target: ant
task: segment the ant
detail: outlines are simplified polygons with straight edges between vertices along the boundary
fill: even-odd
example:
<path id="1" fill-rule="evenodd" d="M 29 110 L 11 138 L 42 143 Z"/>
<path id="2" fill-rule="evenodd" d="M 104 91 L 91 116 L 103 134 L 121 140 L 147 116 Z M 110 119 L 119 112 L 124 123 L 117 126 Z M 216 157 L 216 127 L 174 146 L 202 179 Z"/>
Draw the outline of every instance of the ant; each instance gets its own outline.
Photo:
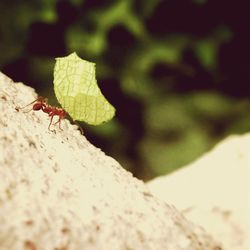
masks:
<path id="1" fill-rule="evenodd" d="M 50 127 L 54 116 L 58 116 L 59 117 L 58 121 L 53 124 L 54 125 L 58 123 L 59 123 L 59 127 L 62 131 L 61 126 L 61 120 L 64 119 L 67 114 L 67 113 L 64 109 L 55 107 L 48 104 L 48 99 L 40 96 L 37 99 L 25 106 L 21 108 L 16 108 L 17 110 L 22 109 L 32 104 L 33 104 L 33 106 L 31 110 L 24 112 L 26 113 L 31 111 L 32 110 L 36 111 L 41 110 L 45 113 L 46 113 L 51 117 L 50 122 L 48 128 L 51 132 Z"/>

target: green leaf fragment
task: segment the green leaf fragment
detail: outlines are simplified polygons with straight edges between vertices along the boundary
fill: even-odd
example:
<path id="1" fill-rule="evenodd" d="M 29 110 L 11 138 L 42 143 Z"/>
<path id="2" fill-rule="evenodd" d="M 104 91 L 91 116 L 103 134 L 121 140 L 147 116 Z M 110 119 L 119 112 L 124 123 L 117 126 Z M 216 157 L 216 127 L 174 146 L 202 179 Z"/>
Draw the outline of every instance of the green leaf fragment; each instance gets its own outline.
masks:
<path id="1" fill-rule="evenodd" d="M 96 125 L 100 124 L 109 120 L 114 116 L 115 112 L 114 108 L 105 98 L 98 87 L 97 82 L 95 76 L 95 64 L 82 59 L 78 57 L 77 53 L 73 53 L 66 57 L 56 58 L 56 62 L 54 70 L 54 88 L 55 94 L 58 100 L 61 105 L 69 114 L 73 120 L 83 121 L 87 123 L 92 125 Z"/>

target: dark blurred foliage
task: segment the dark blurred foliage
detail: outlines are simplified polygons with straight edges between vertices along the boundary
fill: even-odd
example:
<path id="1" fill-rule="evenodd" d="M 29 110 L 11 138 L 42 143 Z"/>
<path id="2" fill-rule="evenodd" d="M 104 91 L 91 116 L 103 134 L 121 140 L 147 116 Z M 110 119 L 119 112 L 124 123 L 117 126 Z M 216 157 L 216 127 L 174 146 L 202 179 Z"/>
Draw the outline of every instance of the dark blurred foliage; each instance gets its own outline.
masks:
<path id="1" fill-rule="evenodd" d="M 0 60 L 1 70 L 16 81 L 22 81 L 36 88 L 40 95 L 49 97 L 52 104 L 56 102 L 53 91 L 53 74 L 54 58 L 68 55 L 75 50 L 80 57 L 97 63 L 97 80 L 106 98 L 117 108 L 116 118 L 110 122 L 97 127 L 93 127 L 82 124 L 88 139 L 104 151 L 118 160 L 138 177 L 147 179 L 159 174 L 167 173 L 190 162 L 209 149 L 220 139 L 230 134 L 246 132 L 250 130 L 250 32 L 247 26 L 250 22 L 249 10 L 247 1 L 207 0 L 143 0 L 111 1 L 83 0 L 7 1 L 0 1 L 1 20 L 0 25 Z"/>

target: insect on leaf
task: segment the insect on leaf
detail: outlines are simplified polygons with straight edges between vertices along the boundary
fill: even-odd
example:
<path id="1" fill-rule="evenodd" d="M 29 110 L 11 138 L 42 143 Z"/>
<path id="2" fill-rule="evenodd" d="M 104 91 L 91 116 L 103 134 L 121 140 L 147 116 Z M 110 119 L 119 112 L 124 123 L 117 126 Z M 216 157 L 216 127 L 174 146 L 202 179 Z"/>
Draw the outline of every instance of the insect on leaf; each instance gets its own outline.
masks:
<path id="1" fill-rule="evenodd" d="M 98 87 L 97 82 L 95 76 L 95 64 L 82 59 L 78 57 L 77 53 L 73 53 L 66 57 L 56 58 L 56 62 L 54 70 L 54 88 L 55 94 L 58 100 L 61 105 L 69 114 L 73 120 L 83 121 L 89 124 L 93 125 L 97 125 L 109 120 L 114 116 L 115 112 L 114 108 L 105 98 Z"/>

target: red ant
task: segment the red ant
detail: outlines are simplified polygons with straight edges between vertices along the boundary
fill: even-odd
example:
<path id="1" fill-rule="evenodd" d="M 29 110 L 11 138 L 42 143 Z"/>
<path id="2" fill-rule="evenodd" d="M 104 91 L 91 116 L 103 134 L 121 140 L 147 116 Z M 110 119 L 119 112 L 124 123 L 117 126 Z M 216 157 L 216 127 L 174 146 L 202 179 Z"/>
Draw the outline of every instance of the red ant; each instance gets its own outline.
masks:
<path id="1" fill-rule="evenodd" d="M 64 109 L 55 107 L 48 104 L 48 99 L 40 96 L 38 98 L 29 104 L 21 108 L 17 108 L 17 110 L 22 109 L 32 104 L 34 104 L 33 105 L 32 109 L 24 113 L 30 112 L 32 110 L 36 111 L 41 110 L 45 113 L 46 113 L 51 117 L 49 126 L 48 127 L 49 131 L 52 123 L 53 117 L 57 115 L 59 118 L 57 122 L 52 125 L 59 123 L 59 127 L 62 131 L 60 124 L 61 126 L 61 120 L 64 119 L 67 114 L 67 113 Z"/>

